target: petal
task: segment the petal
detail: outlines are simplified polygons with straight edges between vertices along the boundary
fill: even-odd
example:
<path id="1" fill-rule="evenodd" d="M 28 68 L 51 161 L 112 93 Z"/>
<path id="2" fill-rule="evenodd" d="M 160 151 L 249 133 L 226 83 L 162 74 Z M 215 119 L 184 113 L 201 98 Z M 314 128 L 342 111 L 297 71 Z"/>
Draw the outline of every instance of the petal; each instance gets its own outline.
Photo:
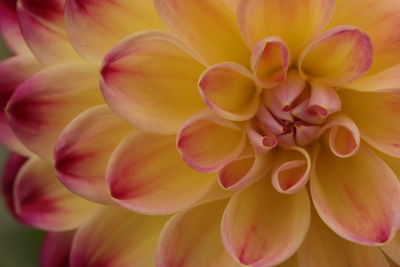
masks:
<path id="1" fill-rule="evenodd" d="M 35 57 L 42 63 L 46 65 L 50 65 L 68 61 L 79 60 L 79 57 L 70 44 L 64 26 L 64 0 L 18 0 L 18 18 L 23 36 Z"/>
<path id="2" fill-rule="evenodd" d="M 30 50 L 26 44 L 21 32 L 17 18 L 17 14 L 16 8 L 17 4 L 17 0 L 4 0 L 0 2 L 0 33 L 3 40 L 12 51 L 16 54 L 21 54 L 30 55 Z"/>
<path id="3" fill-rule="evenodd" d="M 138 128 L 146 131 L 163 134 L 170 134 L 175 133 L 187 118 L 205 108 L 197 89 L 197 81 L 205 67 L 187 53 L 180 42 L 169 34 L 155 31 L 149 31 L 130 36 L 112 49 L 106 57 L 103 64 L 101 86 L 105 99 L 115 112 Z"/>
<path id="4" fill-rule="evenodd" d="M 201 267 L 205 266 L 222 267 L 237 267 L 242 266 L 235 262 L 226 252 L 220 239 L 220 222 L 226 203 L 225 199 L 201 205 L 176 215 L 167 223 L 162 232 L 160 238 L 157 251 L 157 267 L 170 267 L 174 266 L 185 267 Z"/>
<path id="5" fill-rule="evenodd" d="M 238 21 L 241 32 L 249 47 L 253 47 L 260 40 L 268 36 L 278 36 L 284 40 L 295 59 L 303 45 L 309 38 L 323 30 L 326 25 L 329 21 L 334 9 L 335 1 L 331 0 L 245 0 L 239 0 L 238 11 Z"/>
<path id="6" fill-rule="evenodd" d="M 343 110 L 356 124 L 360 130 L 362 138 L 368 143 L 377 149 L 385 153 L 395 157 L 400 157 L 400 115 L 400 95 L 395 93 L 364 93 L 347 90 L 341 90 L 339 94 L 341 95 Z"/>
<path id="7" fill-rule="evenodd" d="M 209 68 L 200 76 L 199 85 L 200 91 L 203 98 L 207 105 L 221 117 L 229 120 L 240 121 L 247 120 L 254 116 L 258 108 L 260 89 L 257 88 L 252 78 L 252 74 L 244 67 L 236 63 L 220 63 Z"/>
<path id="8" fill-rule="evenodd" d="M 356 124 L 349 118 L 343 114 L 336 114 L 330 117 L 326 122 L 324 126 L 320 129 L 319 134 L 320 135 L 326 131 L 329 130 L 328 144 L 332 152 L 337 156 L 343 158 L 352 156 L 359 150 L 361 140 L 359 131 Z"/>
<path id="9" fill-rule="evenodd" d="M 212 175 L 206 175 L 192 170 L 181 158 L 176 148 L 174 136 L 158 136 L 138 132 L 134 132 L 123 139 L 111 156 L 107 171 L 107 181 L 111 195 L 116 202 L 127 208 L 141 213 L 152 214 L 163 214 L 172 213 L 187 207 L 195 202 L 205 195 L 215 183 L 215 177 Z"/>
<path id="10" fill-rule="evenodd" d="M 238 259 L 242 264 L 254 266 L 254 267 L 275 265 L 283 262 L 293 255 L 301 243 L 308 229 L 310 216 L 310 206 L 306 190 L 299 191 L 297 194 L 290 195 L 286 195 L 276 192 L 268 180 L 264 178 L 257 183 L 236 194 L 230 201 L 225 211 L 222 222 L 222 237 L 224 245 L 228 252 L 231 256 Z"/>
<path id="11" fill-rule="evenodd" d="M 265 155 L 258 153 L 254 151 L 250 148 L 251 151 L 248 153 L 243 153 L 236 159 L 231 162 L 225 166 L 219 171 L 218 178 L 218 182 L 224 189 L 229 190 L 241 190 L 257 181 L 260 178 L 264 177 L 270 170 L 272 166 L 273 156 L 272 152 Z"/>
<path id="12" fill-rule="evenodd" d="M 397 232 L 396 236 L 388 243 L 380 248 L 394 261 L 398 264 L 400 264 L 400 232 Z"/>
<path id="13" fill-rule="evenodd" d="M 280 37 L 267 37 L 261 40 L 257 43 L 253 49 L 250 64 L 253 71 L 257 80 L 259 85 L 264 88 L 271 88 L 278 85 L 281 82 L 285 80 L 289 66 L 291 62 L 290 54 L 288 48 L 285 43 Z"/>
<path id="14" fill-rule="evenodd" d="M 105 203 L 110 203 L 111 199 L 106 184 L 105 177 L 108 160 L 114 149 L 123 137 L 131 130 L 130 126 L 121 121 L 106 105 L 102 105 L 94 107 L 83 112 L 74 119 L 62 132 L 58 139 L 54 154 L 56 165 L 57 174 L 61 182 L 69 189 L 73 192 L 83 197 L 96 202 Z"/>
<path id="15" fill-rule="evenodd" d="M 15 92 L 8 103 L 6 110 L 11 127 L 20 140 L 31 150 L 38 155 L 50 160 L 52 156 L 54 145 L 59 134 L 66 124 L 82 111 L 97 104 L 104 103 L 98 88 L 98 79 L 97 68 L 91 65 L 84 63 L 69 63 L 45 70 L 36 74 L 22 84 Z"/>
<path id="16" fill-rule="evenodd" d="M 238 126 L 233 123 L 208 114 L 200 114 L 190 119 L 183 127 L 177 135 L 177 147 L 188 165 L 197 170 L 206 173 L 218 171 L 225 165 L 239 156 L 243 149 L 246 141 L 245 134 Z"/>
<path id="17" fill-rule="evenodd" d="M 359 0 L 355 1 L 337 0 L 337 5 L 335 13 L 330 24 L 330 27 L 343 24 L 352 25 L 365 31 L 371 39 L 374 49 L 374 57 L 373 64 L 371 67 L 370 74 L 374 74 L 384 70 L 398 63 L 400 59 L 400 33 L 398 30 L 398 26 L 400 22 L 400 2 L 396 0 L 382 0 L 378 1 L 372 0 Z"/>
<path id="18" fill-rule="evenodd" d="M 66 25 L 69 36 L 74 47 L 83 57 L 93 62 L 100 63 L 108 50 L 115 44 L 126 36 L 139 31 L 149 29 L 161 29 L 162 26 L 158 18 L 152 1 L 148 0 L 124 0 L 102 1 L 72 0 L 67 0 L 65 6 Z"/>
<path id="19" fill-rule="evenodd" d="M 168 217 L 162 216 L 147 216 L 134 213 L 115 207 L 106 207 L 101 209 L 93 216 L 82 224 L 79 228 L 74 238 L 70 258 L 70 267 L 77 267 L 121 266 L 155 266 L 155 257 L 157 240 L 160 232 Z"/>
<path id="20" fill-rule="evenodd" d="M 296 193 L 304 187 L 308 181 L 310 173 L 311 165 L 311 160 L 308 152 L 304 149 L 300 147 L 285 148 L 280 149 L 275 159 L 275 160 L 272 172 L 272 184 L 277 191 L 281 193 L 287 194 L 291 194 Z"/>
<path id="21" fill-rule="evenodd" d="M 363 76 L 369 69 L 372 63 L 373 49 L 369 37 L 362 31 L 351 26 L 340 26 L 335 28 L 328 30 L 306 48 L 300 56 L 298 65 L 301 73 L 304 77 L 309 77 L 326 85 L 331 86 L 341 86 L 356 80 Z"/>
<path id="22" fill-rule="evenodd" d="M 335 113 L 341 109 L 341 103 L 340 99 L 335 90 L 329 87 L 324 87 L 326 86 L 314 83 L 311 86 L 311 95 L 308 103 L 309 107 L 308 108 L 315 112 L 318 116 L 324 119 L 328 117 L 331 114 Z"/>
<path id="23" fill-rule="evenodd" d="M 234 61 L 243 64 L 248 64 L 249 52 L 242 41 L 235 19 L 235 8 L 229 8 L 234 6 L 231 0 L 223 0 L 219 1 L 209 0 L 194 0 L 190 1 L 180 0 L 155 0 L 156 7 L 161 18 L 168 29 L 192 48 L 209 64 L 213 64 L 228 61 Z"/>
<path id="24" fill-rule="evenodd" d="M 40 257 L 40 266 L 42 267 L 69 266 L 69 256 L 71 248 L 72 242 L 75 232 L 76 231 L 69 231 L 67 232 L 48 232 L 45 237 L 41 248 Z"/>
<path id="25" fill-rule="evenodd" d="M 63 231 L 72 229 L 78 226 L 93 210 L 97 206 L 89 202 L 82 199 L 67 191 L 58 180 L 51 164 L 37 158 L 32 158 L 20 169 L 14 185 L 14 199 L 16 211 L 21 220 L 31 226 L 50 231 Z"/>
<path id="26" fill-rule="evenodd" d="M 261 126 L 259 126 L 255 123 L 251 122 L 246 126 L 246 132 L 250 142 L 256 151 L 260 153 L 264 154 L 268 152 L 278 145 L 278 140 L 276 136 L 270 131 L 266 129 L 261 129 Z M 265 109 L 264 110 L 260 112 L 267 111 Z"/>
<path id="27" fill-rule="evenodd" d="M 320 216 L 331 229 L 344 238 L 363 245 L 375 245 L 382 244 L 390 240 L 399 224 L 400 185 L 393 171 L 376 155 L 364 144 L 355 155 L 349 158 L 338 158 L 327 149 L 322 147 L 316 156 L 311 176 L 311 192 L 314 204 Z"/>
<path id="28" fill-rule="evenodd" d="M 385 257 L 379 248 L 363 246 L 349 242 L 343 239 L 330 230 L 314 212 L 309 231 L 304 241 L 297 254 L 300 267 L 337 267 L 341 266 L 368 267 L 388 267 Z"/>

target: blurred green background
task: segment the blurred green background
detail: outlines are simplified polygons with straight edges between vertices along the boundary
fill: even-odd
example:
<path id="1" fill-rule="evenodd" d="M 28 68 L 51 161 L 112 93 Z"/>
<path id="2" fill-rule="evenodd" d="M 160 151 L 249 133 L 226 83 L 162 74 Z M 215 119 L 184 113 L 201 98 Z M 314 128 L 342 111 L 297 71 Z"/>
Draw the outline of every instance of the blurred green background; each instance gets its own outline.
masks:
<path id="1" fill-rule="evenodd" d="M 43 232 L 25 227 L 20 224 L 11 217 L 5 207 L 3 198 L 1 198 L 0 205 L 0 267 L 35 267 L 39 266 L 39 251 L 43 236 Z M 2 173 L 5 160 L 8 151 L 0 145 L 0 173 Z M 0 38 L 0 60 L 1 60 L 7 57 L 9 53 Z"/>

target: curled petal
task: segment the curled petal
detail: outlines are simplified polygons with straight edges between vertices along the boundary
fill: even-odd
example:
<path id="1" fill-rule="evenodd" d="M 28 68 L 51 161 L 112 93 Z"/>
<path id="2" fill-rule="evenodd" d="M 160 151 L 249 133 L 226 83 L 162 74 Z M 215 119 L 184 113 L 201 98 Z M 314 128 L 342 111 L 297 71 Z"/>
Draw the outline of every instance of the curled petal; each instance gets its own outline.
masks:
<path id="1" fill-rule="evenodd" d="M 100 209 L 89 219 L 82 224 L 77 231 L 73 241 L 70 258 L 70 267 L 77 267 L 121 266 L 151 266 L 155 266 L 155 259 L 157 240 L 163 226 L 169 217 L 163 216 L 149 216 L 138 214 L 116 207 L 105 207 Z"/>
<path id="2" fill-rule="evenodd" d="M 396 236 L 390 242 L 385 245 L 384 245 L 381 247 L 384 252 L 395 262 L 398 264 L 400 264 L 400 232 L 397 232 Z"/>
<path id="3" fill-rule="evenodd" d="M 312 125 L 302 121 L 296 121 L 294 125 L 296 130 L 295 139 L 297 145 L 302 146 L 308 145 L 308 144 L 312 143 L 316 139 L 318 135 L 318 131 L 320 130 L 320 126 Z"/>
<path id="4" fill-rule="evenodd" d="M 19 86 L 12 96 L 6 108 L 7 116 L 13 130 L 21 141 L 25 145 L 36 154 L 51 161 L 55 142 L 61 131 L 66 125 L 71 120 L 82 111 L 97 104 L 104 103 L 98 88 L 98 79 L 97 68 L 91 65 L 84 63 L 68 63 L 52 68 L 47 69 L 36 74 Z"/>
<path id="5" fill-rule="evenodd" d="M 400 157 L 400 101 L 400 94 L 393 92 L 375 92 L 365 93 L 348 90 L 342 90 L 339 92 L 342 101 L 343 111 L 355 122 L 361 133 L 361 137 L 368 143 L 377 149 L 389 155 L 396 157 Z"/>
<path id="6" fill-rule="evenodd" d="M 37 158 L 31 158 L 23 165 L 18 174 L 14 186 L 14 198 L 16 213 L 22 221 L 31 226 L 50 231 L 63 231 L 73 229 L 76 227 L 92 212 L 96 205 L 80 198 L 76 196 L 63 187 L 57 178 L 51 164 Z"/>
<path id="7" fill-rule="evenodd" d="M 123 139 L 112 155 L 107 170 L 107 182 L 111 196 L 119 204 L 134 211 L 150 214 L 163 214 L 172 213 L 185 208 L 197 201 L 207 193 L 215 183 L 215 177 L 212 175 L 206 175 L 191 169 L 181 158 L 176 148 L 174 136 L 162 136 L 152 135 L 138 132 L 134 132 Z"/>
<path id="8" fill-rule="evenodd" d="M 302 245 L 297 253 L 299 267 L 332 267 L 345 266 L 380 267 L 388 267 L 385 257 L 378 247 L 370 247 L 358 245 L 343 239 L 330 230 L 320 218 L 314 212 L 309 231 Z"/>
<path id="9" fill-rule="evenodd" d="M 296 194 L 290 195 L 286 195 L 276 192 L 268 180 L 265 177 L 255 184 L 237 193 L 230 201 L 224 213 L 221 227 L 223 243 L 229 254 L 240 261 L 240 263 L 256 267 L 276 265 L 286 260 L 296 252 L 307 232 L 310 219 L 310 206 L 306 190 L 301 190 Z"/>
<path id="10" fill-rule="evenodd" d="M 127 124 L 123 122 L 105 105 L 94 107 L 83 112 L 74 119 L 62 132 L 57 142 L 54 155 L 57 173 L 60 180 L 65 186 L 73 192 L 83 197 L 93 201 L 104 203 L 110 203 L 111 199 L 106 184 L 105 179 L 106 167 L 110 156 L 114 149 L 120 141 L 129 131 L 133 130 Z"/>
<path id="11" fill-rule="evenodd" d="M 72 0 L 66 0 L 65 9 L 66 25 L 68 33 L 74 47 L 83 57 L 96 63 L 100 63 L 107 51 L 115 44 L 126 36 L 139 31 L 147 29 L 161 29 L 163 28 L 156 14 L 154 6 L 151 0 L 124 0 L 102 1 Z"/>
<path id="12" fill-rule="evenodd" d="M 344 238 L 363 245 L 380 245 L 390 241 L 399 225 L 400 185 L 393 171 L 375 154 L 366 145 L 362 145 L 357 153 L 348 158 L 339 158 L 322 146 L 315 156 L 311 177 L 310 188 L 314 204 L 320 216 L 331 229 Z"/>
<path id="13" fill-rule="evenodd" d="M 259 102 L 259 97 L 260 89 L 257 88 L 252 78 L 252 74 L 244 67 L 236 63 L 223 63 L 212 66 L 204 72 L 199 81 L 199 86 L 201 94 L 207 105 L 219 115 L 227 120 L 242 121 L 247 120 L 254 116 L 257 110 Z"/>
<path id="14" fill-rule="evenodd" d="M 222 0 L 218 1 L 210 0 L 193 0 L 189 1 L 183 0 L 155 0 L 156 7 L 161 18 L 168 29 L 196 51 L 208 64 L 215 64 L 220 62 L 233 61 L 243 64 L 248 64 L 249 52 L 246 48 L 241 38 L 235 19 L 235 12 L 236 8 L 229 8 L 234 6 L 232 0 Z"/>
<path id="15" fill-rule="evenodd" d="M 259 129 L 258 126 L 253 124 L 254 123 L 249 123 L 246 128 L 246 132 L 250 142 L 256 151 L 260 153 L 264 154 L 268 152 L 278 145 L 278 141 L 276 135 L 267 129 Z"/>
<path id="16" fill-rule="evenodd" d="M 340 26 L 327 31 L 321 36 L 309 45 L 301 54 L 298 64 L 302 75 L 313 79 L 329 86 L 341 86 L 354 81 L 362 77 L 369 69 L 372 63 L 373 49 L 372 45 L 368 36 L 362 31 L 350 26 Z"/>
<path id="17" fill-rule="evenodd" d="M 273 135 L 279 135 L 285 132 L 285 129 L 283 125 L 279 123 L 271 113 L 264 105 L 260 105 L 257 115 L 256 115 L 258 120 L 259 120 L 261 124 L 260 128 L 261 126 L 265 126 Z M 274 141 L 272 137 L 271 139 L 270 137 L 271 145 L 273 145 Z M 269 132 L 267 131 L 266 131 L 264 132 Z"/>
<path id="18" fill-rule="evenodd" d="M 235 262 L 226 252 L 220 239 L 220 221 L 226 204 L 226 200 L 220 200 L 198 206 L 184 212 L 179 213 L 170 219 L 164 228 L 161 234 L 158 246 L 157 255 L 157 267 L 168 267 L 175 266 L 185 267 L 222 266 L 237 267 L 242 266 Z"/>
<path id="19" fill-rule="evenodd" d="M 198 78 L 204 70 L 204 66 L 194 59 L 185 49 L 179 41 L 170 34 L 154 31 L 147 31 L 129 37 L 113 48 L 108 54 L 103 62 L 101 88 L 106 100 L 113 110 L 123 118 L 137 128 L 150 132 L 162 134 L 171 134 L 176 132 L 185 120 L 205 107 L 197 89 Z"/>
<path id="20" fill-rule="evenodd" d="M 252 53 L 251 60 L 251 64 L 250 64 L 259 85 L 264 88 L 271 88 L 277 85 L 281 82 L 285 80 L 289 66 L 291 62 L 289 51 L 286 45 L 282 39 L 278 37 L 268 37 L 259 41 L 254 48 Z"/>
<path id="21" fill-rule="evenodd" d="M 234 159 L 238 157 L 245 146 L 246 140 L 244 132 L 236 125 L 231 122 L 221 119 L 212 115 L 207 115 L 201 114 L 194 117 L 187 122 L 180 131 L 177 136 L 177 147 L 188 165 L 199 171 L 208 173 L 217 171 Z"/>
<path id="22" fill-rule="evenodd" d="M 40 254 L 40 266 L 43 267 L 65 266 L 69 266 L 69 257 L 72 244 L 73 236 L 74 238 L 75 231 L 68 231 L 66 232 L 48 232 L 44 238 Z"/>
<path id="23" fill-rule="evenodd" d="M 309 108 L 322 118 L 327 118 L 331 114 L 335 113 L 341 109 L 341 102 L 339 97 L 334 89 L 317 84 L 312 84 L 311 90 L 311 94 L 309 102 Z"/>
<path id="24" fill-rule="evenodd" d="M 274 166 L 272 172 L 272 184 L 277 191 L 281 193 L 287 194 L 291 194 L 296 193 L 303 188 L 308 181 L 310 173 L 311 167 L 311 160 L 309 155 L 307 151 L 300 147 L 291 147 L 293 148 L 280 149 L 275 159 Z"/>
<path id="25" fill-rule="evenodd" d="M 32 52 L 39 61 L 44 64 L 47 65 L 57 64 L 62 62 L 79 60 L 79 57 L 71 46 L 66 33 L 64 23 L 64 0 L 20 0 L 18 3 L 18 18 L 21 28 L 22 33 Z"/>
<path id="26" fill-rule="evenodd" d="M 338 114 L 333 116 L 329 118 L 324 126 L 320 129 L 319 134 L 320 135 L 329 130 L 329 135 L 328 140 L 331 151 L 337 156 L 342 158 L 349 157 L 355 154 L 359 150 L 361 140 L 360 133 L 358 129 L 356 124 L 349 118 L 342 114 Z"/>
<path id="27" fill-rule="evenodd" d="M 294 59 L 304 44 L 309 38 L 323 30 L 329 21 L 335 6 L 335 1 L 331 0 L 245 0 L 239 0 L 238 9 L 238 21 L 241 32 L 249 47 L 253 48 L 258 41 L 267 36 L 277 36 L 283 39 L 286 43 L 289 49 L 294 54 Z"/>
<path id="28" fill-rule="evenodd" d="M 224 189 L 231 190 L 240 190 L 254 183 L 260 178 L 265 176 L 267 172 L 271 169 L 273 156 L 272 157 L 271 153 L 265 155 L 252 151 L 249 153 L 244 153 L 236 159 L 231 162 L 225 166 L 219 171 L 218 178 L 219 183 Z"/>

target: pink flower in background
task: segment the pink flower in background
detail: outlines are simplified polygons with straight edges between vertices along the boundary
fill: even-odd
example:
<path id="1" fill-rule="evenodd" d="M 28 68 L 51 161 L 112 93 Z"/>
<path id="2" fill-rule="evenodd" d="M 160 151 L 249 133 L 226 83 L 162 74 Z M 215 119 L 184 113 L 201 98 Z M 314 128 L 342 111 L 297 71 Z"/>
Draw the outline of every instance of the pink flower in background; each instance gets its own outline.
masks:
<path id="1" fill-rule="evenodd" d="M 400 22 L 400 2 L 396 0 L 154 0 L 93 0 L 2 1 L 0 5 L 0 31 L 15 56 L 0 63 L 1 85 L 0 141 L 17 154 L 10 155 L 5 171 L 3 191 L 11 212 L 23 223 L 48 231 L 41 254 L 42 266 L 100 267 L 151 266 L 166 267 L 189 266 L 290 266 L 311 267 L 340 266 L 400 266 L 400 242 L 400 175 L 400 34 L 397 28 Z"/>

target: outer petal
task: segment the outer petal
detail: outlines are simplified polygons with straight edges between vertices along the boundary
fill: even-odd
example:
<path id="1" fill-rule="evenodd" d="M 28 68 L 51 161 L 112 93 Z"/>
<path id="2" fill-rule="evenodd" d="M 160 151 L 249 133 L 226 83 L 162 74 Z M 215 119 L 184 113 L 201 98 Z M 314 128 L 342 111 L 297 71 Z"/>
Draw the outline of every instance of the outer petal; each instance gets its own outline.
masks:
<path id="1" fill-rule="evenodd" d="M 392 238 L 396 229 L 399 225 L 400 185 L 393 171 L 376 155 L 366 146 L 366 145 L 362 145 L 358 153 L 349 158 L 342 159 L 337 157 L 323 146 L 316 156 L 311 177 L 311 191 L 315 207 L 322 218 L 332 230 L 341 236 L 356 243 L 367 245 L 383 244 Z"/>
<path id="2" fill-rule="evenodd" d="M 53 267 L 57 266 L 61 267 L 65 266 L 69 266 L 69 256 L 71 248 L 72 242 L 75 232 L 76 231 L 70 231 L 66 232 L 48 232 L 44 238 L 41 250 L 40 257 L 40 267 Z"/>
<path id="3" fill-rule="evenodd" d="M 209 64 L 213 64 L 228 61 L 234 61 L 243 64 L 248 64 L 249 53 L 242 40 L 235 21 L 235 5 L 232 0 L 222 0 L 218 1 L 210 0 L 194 0 L 190 1 L 182 0 L 154 0 L 159 14 L 168 29 L 191 47 Z"/>
<path id="4" fill-rule="evenodd" d="M 97 69 L 92 65 L 81 63 L 70 63 L 42 71 L 33 76 L 22 84 L 15 92 L 8 103 L 6 110 L 10 124 L 15 133 L 18 137 L 30 150 L 44 158 L 51 159 L 56 139 L 61 131 L 71 119 L 84 110 L 92 106 L 103 102 L 101 95 L 98 88 L 98 80 Z"/>
<path id="5" fill-rule="evenodd" d="M 162 216 L 147 216 L 134 213 L 115 207 L 108 207 L 99 210 L 94 216 L 82 224 L 79 228 L 73 241 L 70 259 L 70 267 L 77 267 L 121 266 L 144 267 L 155 266 L 155 257 L 157 240 L 160 232 L 168 217 Z"/>
<path id="6" fill-rule="evenodd" d="M 393 240 L 391 241 L 387 244 L 381 247 L 386 254 L 394 261 L 398 264 L 400 264 L 400 232 L 397 232 L 397 233 Z"/>
<path id="7" fill-rule="evenodd" d="M 274 187 L 278 192 L 286 194 L 291 194 L 296 193 L 304 187 L 308 181 L 310 173 L 311 167 L 311 160 L 308 152 L 304 149 L 300 147 L 292 147 L 285 149 L 281 148 L 275 159 L 273 168 L 272 173 L 272 183 Z"/>
<path id="8" fill-rule="evenodd" d="M 238 21 L 241 32 L 249 47 L 253 48 L 256 43 L 267 36 L 276 36 L 280 37 L 285 41 L 295 58 L 302 47 L 309 38 L 323 30 L 326 25 L 329 21 L 334 9 L 335 1 L 331 0 L 239 0 L 238 11 Z"/>
<path id="9" fill-rule="evenodd" d="M 147 131 L 164 134 L 171 134 L 177 131 L 184 121 L 189 117 L 205 107 L 197 91 L 197 81 L 205 67 L 187 53 L 180 42 L 172 36 L 166 33 L 150 31 L 133 35 L 116 46 L 105 58 L 102 73 L 102 90 L 106 100 L 115 112 L 136 127 Z"/>
<path id="10" fill-rule="evenodd" d="M 25 155 L 31 154 L 21 142 L 20 142 L 11 129 L 8 121 L 4 113 L 4 110 L 8 101 L 15 90 L 21 83 L 36 72 L 40 70 L 41 66 L 35 61 L 35 59 L 29 56 L 15 56 L 1 62 L 0 63 L 0 77 L 2 77 L 0 81 L 0 143 L 12 150 Z"/>
<path id="11" fill-rule="evenodd" d="M 57 179 L 51 164 L 37 158 L 31 158 L 20 170 L 14 185 L 14 199 L 16 212 L 20 219 L 29 225 L 42 229 L 50 231 L 62 231 L 72 229 L 78 226 L 84 218 L 90 215 L 90 212 L 97 206 L 74 195 L 65 189 Z"/>
<path id="12" fill-rule="evenodd" d="M 354 121 L 360 130 L 362 138 L 372 146 L 385 153 L 395 157 L 400 157 L 400 95 L 395 93 L 363 93 L 347 90 L 343 90 L 339 92 L 342 100 L 343 111 Z"/>
<path id="13" fill-rule="evenodd" d="M 147 29 L 162 29 L 161 23 L 160 23 L 151 0 L 117 0 L 109 1 L 73 0 L 66 0 L 65 8 L 66 24 L 68 33 L 75 48 L 85 59 L 100 63 L 107 51 L 115 44 L 126 36 L 135 32 Z"/>
<path id="14" fill-rule="evenodd" d="M 157 254 L 157 267 L 201 267 L 205 266 L 214 267 L 228 267 L 241 266 L 232 259 L 226 252 L 220 240 L 220 222 L 226 203 L 225 199 L 220 201 L 212 202 L 198 206 L 189 210 L 178 214 L 171 218 L 164 228 L 161 234 Z"/>
<path id="15" fill-rule="evenodd" d="M 181 158 L 176 149 L 174 136 L 159 136 L 135 132 L 124 138 L 112 155 L 110 161 L 107 171 L 107 181 L 111 195 L 117 203 L 127 208 L 138 212 L 152 214 L 163 214 L 172 213 L 187 207 L 198 200 L 208 192 L 215 181 L 215 177 L 211 175 L 205 175 L 189 168 Z"/>
<path id="16" fill-rule="evenodd" d="M 16 54 L 30 54 L 29 48 L 26 45 L 20 30 L 19 24 L 17 18 L 16 10 L 17 0 L 2 0 L 0 3 L 0 33 L 3 39 L 10 49 Z"/>
<path id="17" fill-rule="evenodd" d="M 110 156 L 114 149 L 123 137 L 131 130 L 130 126 L 123 122 L 116 116 L 112 112 L 106 105 L 103 105 L 94 107 L 83 112 L 74 119 L 63 131 L 58 139 L 54 155 L 56 163 L 57 174 L 62 183 L 69 189 L 75 193 L 89 200 L 106 203 L 110 203 L 111 199 L 105 182 L 106 167 Z"/>
<path id="18" fill-rule="evenodd" d="M 177 147 L 188 165 L 199 171 L 208 173 L 217 171 L 234 159 L 238 157 L 242 151 L 246 143 L 246 138 L 244 131 L 236 125 L 228 121 L 219 118 L 214 115 L 201 114 L 194 117 L 187 122 L 180 131 L 177 136 Z"/>
<path id="19" fill-rule="evenodd" d="M 308 229 L 310 217 L 310 206 L 306 190 L 304 190 L 292 195 L 286 195 L 276 192 L 268 180 L 266 178 L 261 180 L 257 183 L 238 193 L 231 199 L 225 211 L 222 222 L 222 236 L 223 242 L 230 255 L 239 260 L 242 264 L 249 265 L 256 267 L 261 266 L 269 266 L 278 264 L 288 259 L 297 249 L 301 244 Z"/>
<path id="20" fill-rule="evenodd" d="M 365 33 L 351 26 L 339 26 L 326 32 L 307 47 L 300 56 L 298 65 L 303 76 L 309 77 L 315 80 L 319 81 L 325 85 L 336 86 L 341 86 L 356 80 L 363 76 L 369 69 L 372 62 L 373 48 L 369 38 Z"/>
<path id="21" fill-rule="evenodd" d="M 355 1 L 337 0 L 337 8 L 330 24 L 330 26 L 342 25 L 352 25 L 365 31 L 371 39 L 374 49 L 374 58 L 370 73 L 373 74 L 384 70 L 394 65 L 399 63 L 400 57 L 400 33 L 398 30 L 398 26 L 400 22 L 400 2 L 396 0 L 383 0 L 379 1 L 371 0 L 359 0 Z"/>
<path id="22" fill-rule="evenodd" d="M 304 241 L 297 254 L 300 267 L 337 267 L 341 266 L 364 267 L 389 267 L 387 262 L 383 254 L 379 248 L 363 246 L 349 242 L 343 239 L 330 230 L 321 220 L 318 215 L 313 213 L 310 229 Z"/>
<path id="23" fill-rule="evenodd" d="M 64 26 L 64 0 L 18 0 L 18 17 L 22 33 L 32 52 L 39 61 L 44 64 L 49 65 L 55 64 L 67 61 L 79 60 L 79 57 L 70 44 Z"/>
<path id="24" fill-rule="evenodd" d="M 220 116 L 228 120 L 241 121 L 247 120 L 254 116 L 258 108 L 260 89 L 256 87 L 251 74 L 247 69 L 240 65 L 235 63 L 221 63 L 211 67 L 204 72 L 199 81 L 199 86 L 202 97 L 208 106 Z"/>

